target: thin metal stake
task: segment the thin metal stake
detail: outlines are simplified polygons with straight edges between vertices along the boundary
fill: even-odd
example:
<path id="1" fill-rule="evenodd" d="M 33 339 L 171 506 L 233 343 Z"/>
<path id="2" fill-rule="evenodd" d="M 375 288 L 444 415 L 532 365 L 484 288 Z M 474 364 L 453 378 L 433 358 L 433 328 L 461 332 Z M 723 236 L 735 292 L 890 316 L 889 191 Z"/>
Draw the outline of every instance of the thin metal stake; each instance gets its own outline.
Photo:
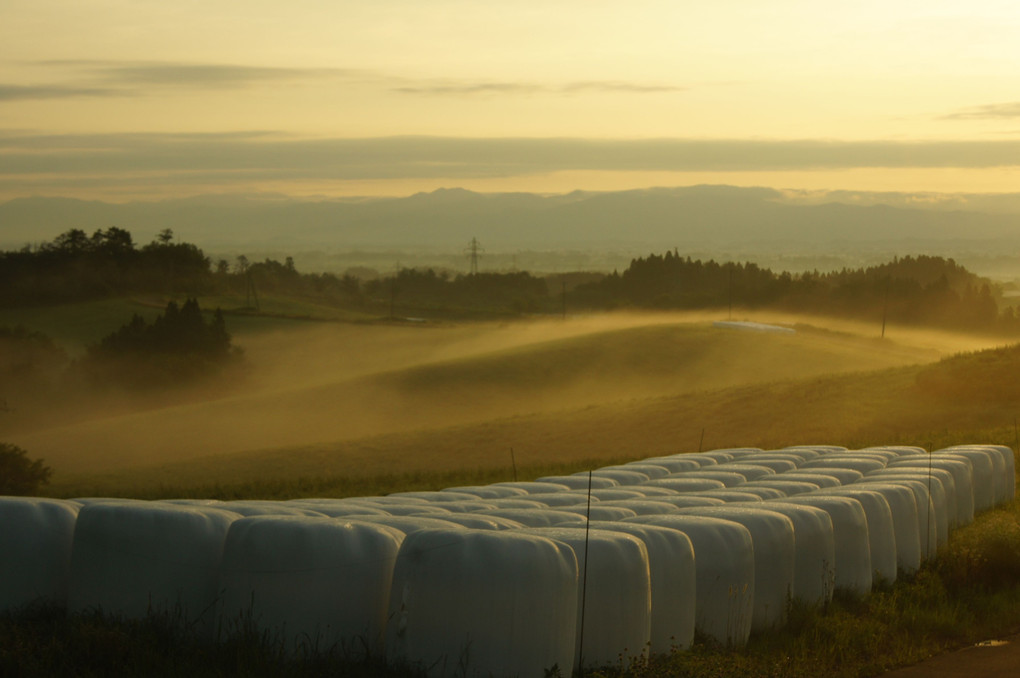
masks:
<path id="1" fill-rule="evenodd" d="M 590 517 L 592 482 L 592 472 L 590 469 L 589 477 L 586 518 L 584 560 L 584 564 L 582 576 L 582 589 L 581 616 L 579 633 L 578 654 L 578 668 L 579 678 L 583 678 L 583 652 L 584 630 L 587 578 Z"/>

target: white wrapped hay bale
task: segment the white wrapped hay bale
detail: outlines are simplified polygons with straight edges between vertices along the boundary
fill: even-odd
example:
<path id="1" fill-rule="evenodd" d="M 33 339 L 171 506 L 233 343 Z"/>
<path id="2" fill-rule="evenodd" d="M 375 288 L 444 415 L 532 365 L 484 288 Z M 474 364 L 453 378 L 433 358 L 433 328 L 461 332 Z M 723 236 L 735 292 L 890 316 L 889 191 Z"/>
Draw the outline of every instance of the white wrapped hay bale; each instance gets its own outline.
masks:
<path id="1" fill-rule="evenodd" d="M 666 468 L 671 473 L 686 471 L 696 470 L 708 464 L 716 464 L 716 460 L 710 458 L 694 459 L 686 455 L 669 456 L 652 457 L 639 462 L 632 462 L 636 464 L 649 463 Z"/>
<path id="2" fill-rule="evenodd" d="M 426 529 L 465 529 L 451 522 L 431 516 L 360 516 L 343 519 L 354 522 L 388 526 L 408 535 Z"/>
<path id="3" fill-rule="evenodd" d="M 866 456 L 855 456 L 840 454 L 823 456 L 806 462 L 799 468 L 803 470 L 832 469 L 852 469 L 863 475 L 886 467 L 885 461 Z"/>
<path id="4" fill-rule="evenodd" d="M 386 646 L 389 662 L 421 668 L 430 676 L 541 676 L 555 665 L 565 677 L 573 672 L 577 611 L 578 565 L 572 549 L 549 539 L 520 531 L 428 530 L 409 535 L 401 546 L 393 576 Z"/>
<path id="5" fill-rule="evenodd" d="M 820 488 L 833 487 L 837 487 L 842 485 L 840 479 L 828 473 L 814 473 L 797 469 L 799 470 L 789 471 L 774 479 L 786 482 L 807 482 L 816 485 Z M 859 474 L 853 474 L 858 481 L 863 476 Z"/>
<path id="6" fill-rule="evenodd" d="M 744 462 L 757 466 L 763 466 L 768 468 L 778 475 L 797 468 L 803 464 L 803 461 L 797 462 L 791 459 L 787 459 L 761 456 L 757 455 L 752 455 L 744 458 Z"/>
<path id="7" fill-rule="evenodd" d="M 434 491 L 416 491 L 392 493 L 386 496 L 394 498 L 401 498 L 422 499 L 429 503 L 441 503 L 461 501 L 471 501 L 479 499 L 477 495 L 452 491 L 440 490 Z"/>
<path id="8" fill-rule="evenodd" d="M 752 537 L 747 528 L 734 522 L 717 518 L 687 515 L 644 515 L 624 521 L 640 524 L 663 526 L 683 532 L 690 540 L 695 552 L 696 589 L 695 625 L 697 630 L 726 645 L 741 647 L 745 645 L 750 635 L 753 613 L 755 589 L 755 568 Z"/>
<path id="9" fill-rule="evenodd" d="M 664 497 L 669 497 L 681 495 L 683 493 L 670 488 L 658 487 L 645 484 L 643 485 L 630 486 L 631 489 L 647 498 Z"/>
<path id="10" fill-rule="evenodd" d="M 517 529 L 522 529 L 524 525 L 516 521 L 496 516 L 490 516 L 467 513 L 451 513 L 440 518 L 441 521 L 450 523 L 472 529 L 502 530 Z"/>
<path id="11" fill-rule="evenodd" d="M 969 450 L 981 450 L 997 455 L 1002 462 L 1001 495 L 1000 503 L 1007 502 L 1013 499 L 1015 495 L 1015 481 L 1016 475 L 1014 451 L 1009 446 L 991 445 L 962 445 L 946 448 L 946 451 Z"/>
<path id="12" fill-rule="evenodd" d="M 664 496 L 646 497 L 644 501 L 653 501 L 668 504 L 677 508 L 684 508 L 694 506 L 702 506 L 721 505 L 727 503 L 725 499 L 705 496 L 696 496 L 689 494 L 680 494 L 673 496 Z"/>
<path id="13" fill-rule="evenodd" d="M 776 471 L 766 466 L 755 465 L 746 460 L 739 462 L 730 462 L 719 465 L 712 470 L 737 473 L 743 476 L 746 481 L 757 480 L 767 476 L 772 476 L 776 475 Z"/>
<path id="14" fill-rule="evenodd" d="M 650 650 L 652 654 L 661 654 L 689 648 L 693 640 L 695 621 L 696 587 L 696 570 L 693 546 L 689 538 L 682 532 L 669 528 L 629 522 L 609 522 L 593 525 L 592 529 L 607 530 L 629 534 L 642 540 L 648 552 L 651 596 L 650 639 Z"/>
<path id="15" fill-rule="evenodd" d="M 527 527 L 549 527 L 561 525 L 582 525 L 587 521 L 582 515 L 554 509 L 495 509 L 479 512 L 478 515 L 503 517 L 518 522 Z"/>
<path id="16" fill-rule="evenodd" d="M 419 512 L 405 512 L 399 515 L 432 516 L 442 518 L 451 513 L 469 513 L 496 508 L 495 501 L 507 501 L 505 500 L 493 500 L 483 501 L 477 499 L 472 501 L 441 502 L 433 506 L 421 507 L 418 508 L 426 509 Z M 534 502 L 525 502 L 525 505 L 535 504 L 540 507 L 541 505 Z M 435 511 L 434 508 L 440 508 L 440 511 Z"/>
<path id="17" fill-rule="evenodd" d="M 643 499 L 648 496 L 644 492 L 637 491 L 636 487 L 644 487 L 644 485 L 628 485 L 626 489 L 620 489 L 619 486 L 606 489 L 592 489 L 591 496 L 593 501 L 606 502 L 617 500 L 636 500 Z M 586 489 L 577 489 L 572 492 L 575 497 L 588 497 L 590 493 Z"/>
<path id="18" fill-rule="evenodd" d="M 992 457 L 986 451 L 962 449 L 955 450 L 941 450 L 931 453 L 939 458 L 958 459 L 965 459 L 971 464 L 973 486 L 974 512 L 986 511 L 999 503 L 1001 492 L 1001 484 L 996 475 L 996 470 L 1000 477 L 1004 472 L 1004 466 L 1001 456 L 995 455 L 994 463 Z"/>
<path id="19" fill-rule="evenodd" d="M 580 515 L 585 517 L 593 522 L 617 521 L 636 516 L 637 513 L 631 509 L 619 506 L 608 506 L 600 502 L 589 507 L 581 506 L 561 507 L 559 510 Z"/>
<path id="20" fill-rule="evenodd" d="M 896 536 L 896 528 L 889 503 L 883 494 L 875 489 L 847 486 L 845 487 L 821 490 L 812 496 L 842 496 L 852 498 L 860 502 L 866 516 L 873 581 L 875 575 L 890 583 L 897 579 L 898 556 Z M 912 518 L 912 522 L 916 523 L 916 518 Z"/>
<path id="21" fill-rule="evenodd" d="M 948 530 L 967 524 L 973 520 L 973 498 L 971 474 L 964 469 L 964 465 L 958 461 L 933 458 L 930 454 L 922 458 L 908 458 L 895 461 L 886 467 L 886 471 L 909 469 L 920 472 L 927 477 L 936 478 L 940 481 L 945 493 L 948 506 Z"/>
<path id="22" fill-rule="evenodd" d="M 650 479 L 662 477 L 671 473 L 670 469 L 665 466 L 643 460 L 641 461 L 636 461 L 621 465 L 614 465 L 603 467 L 599 470 L 612 470 L 635 471 L 646 474 Z"/>
<path id="23" fill-rule="evenodd" d="M 873 582 L 868 525 L 867 517 L 863 507 L 859 501 L 850 497 L 813 495 L 799 495 L 785 499 L 783 503 L 812 506 L 825 510 L 832 520 L 835 544 L 835 584 L 837 589 L 841 588 L 863 595 L 870 592 Z"/>
<path id="24" fill-rule="evenodd" d="M 752 481 L 731 489 L 734 491 L 758 496 L 763 500 L 782 499 L 789 495 L 780 488 L 755 484 L 761 481 Z"/>
<path id="25" fill-rule="evenodd" d="M 648 551 L 643 541 L 629 534 L 604 530 L 587 530 L 583 528 L 546 528 L 527 531 L 567 545 L 574 551 L 578 564 L 577 634 L 574 658 L 575 667 L 614 664 L 644 655 L 647 651 L 651 630 L 651 589 Z"/>
<path id="26" fill-rule="evenodd" d="M 706 477 L 697 477 L 685 476 L 681 477 L 673 476 L 669 476 L 653 480 L 639 487 L 660 487 L 665 488 L 679 492 L 692 492 L 696 491 L 722 489 L 728 486 L 720 480 Z"/>
<path id="27" fill-rule="evenodd" d="M 540 477 L 534 482 L 541 482 L 567 486 L 572 489 L 580 489 L 587 490 L 589 486 L 589 479 L 587 473 L 579 474 L 552 476 Z M 606 489 L 618 486 L 620 484 L 611 478 L 593 476 L 591 479 L 591 487 L 594 489 Z"/>
<path id="28" fill-rule="evenodd" d="M 286 652 L 310 654 L 339 649 L 344 657 L 359 658 L 366 651 L 381 651 L 389 599 L 392 573 L 403 534 L 393 528 L 356 522 L 289 516 L 256 516 L 234 521 L 227 533 L 220 576 L 221 606 L 221 628 L 229 635 L 253 628 L 283 642 Z"/>
<path id="29" fill-rule="evenodd" d="M 0 497 L 0 613 L 9 612 L 33 603 L 62 606 L 67 605 L 70 561 L 75 522 L 81 505 L 69 501 L 28 497 Z"/>
<path id="30" fill-rule="evenodd" d="M 681 514 L 709 517 L 729 520 L 742 525 L 751 533 L 753 547 L 755 591 L 751 633 L 759 633 L 783 626 L 786 620 L 788 600 L 793 595 L 796 547 L 794 525 L 790 518 L 780 513 L 768 510 L 768 503 L 750 508 L 731 505 L 716 507 L 702 507 L 682 509 Z"/>
<path id="31" fill-rule="evenodd" d="M 599 506 L 616 506 L 626 508 L 632 511 L 637 515 L 649 515 L 678 513 L 680 509 L 676 505 L 669 503 L 652 499 L 623 499 L 600 502 Z"/>
<path id="32" fill-rule="evenodd" d="M 629 470 L 597 469 L 591 472 L 592 477 L 599 477 L 611 479 L 615 481 L 621 486 L 634 485 L 646 482 L 650 479 L 648 474 L 636 471 Z M 577 475 L 587 478 L 589 472 L 580 472 Z M 587 484 L 582 487 L 587 487 Z"/>
<path id="33" fill-rule="evenodd" d="M 589 497 L 586 491 L 576 490 L 577 491 L 562 492 L 533 495 L 529 495 L 529 500 L 539 503 L 551 508 L 563 506 L 573 506 L 584 505 L 589 502 Z M 591 499 L 592 503 L 598 501 L 598 497 L 592 494 Z M 616 490 L 604 490 L 601 492 L 616 492 Z"/>
<path id="34" fill-rule="evenodd" d="M 802 476 L 809 476 L 813 482 L 816 477 L 828 476 L 841 485 L 846 485 L 856 482 L 865 476 L 863 472 L 854 469 L 839 467 L 823 467 L 818 466 L 809 468 L 801 467 L 783 474 L 784 478 L 796 479 Z"/>
<path id="35" fill-rule="evenodd" d="M 390 514 L 382 508 L 368 504 L 356 504 L 348 502 L 307 502 L 303 500 L 290 500 L 286 504 L 306 509 L 334 518 L 339 517 L 373 515 L 385 516 Z"/>
<path id="36" fill-rule="evenodd" d="M 815 491 L 820 489 L 820 485 L 816 483 L 800 480 L 789 480 L 783 479 L 781 475 L 779 480 L 766 480 L 751 481 L 740 488 L 744 490 L 755 487 L 761 487 L 774 489 L 782 492 L 784 496 L 791 496 Z"/>
<path id="37" fill-rule="evenodd" d="M 486 485 L 484 486 L 465 486 L 445 488 L 442 491 L 456 492 L 466 494 L 471 494 L 483 499 L 516 498 L 526 497 L 528 493 L 524 490 L 517 487 Z"/>
<path id="38" fill-rule="evenodd" d="M 94 609 L 131 619 L 141 619 L 152 613 L 179 614 L 181 622 L 190 622 L 205 616 L 204 621 L 212 621 L 210 611 L 216 598 L 216 588 L 225 537 L 230 524 L 241 516 L 221 509 L 145 502 L 90 503 L 80 510 L 75 528 L 72 551 L 68 608 L 73 613 Z"/>
<path id="39" fill-rule="evenodd" d="M 918 570 L 924 557 L 921 548 L 921 523 L 918 516 L 915 492 L 907 487 L 891 483 L 867 482 L 868 477 L 839 491 L 850 490 L 860 487 L 880 492 L 888 502 L 891 512 L 895 536 L 895 542 L 898 568 L 909 574 Z"/>
<path id="40" fill-rule="evenodd" d="M 732 471 L 728 471 L 722 470 L 721 466 L 709 467 L 703 470 L 677 473 L 669 478 L 675 478 L 682 479 L 686 478 L 700 480 L 711 480 L 720 482 L 726 487 L 733 487 L 744 484 L 747 480 L 745 475 Z"/>
<path id="41" fill-rule="evenodd" d="M 508 499 L 499 499 L 487 500 L 483 503 L 490 505 L 488 508 L 521 508 L 542 509 L 549 508 L 548 505 L 529 499 L 521 499 L 512 498 Z M 486 509 L 473 509 L 476 510 L 488 510 Z"/>
<path id="42" fill-rule="evenodd" d="M 571 490 L 570 486 L 560 483 L 529 481 L 512 481 L 510 482 L 491 483 L 490 487 L 509 487 L 523 490 L 527 495 L 565 492 Z"/>
<path id="43" fill-rule="evenodd" d="M 922 536 L 927 535 L 927 541 L 922 538 L 921 550 L 930 559 L 935 557 L 939 546 L 948 541 L 949 527 L 949 514 L 955 513 L 955 506 L 950 505 L 941 480 L 917 469 L 886 469 L 862 479 L 859 484 L 892 482 L 906 485 L 915 493 L 915 503 L 918 509 L 919 532 Z"/>
<path id="44" fill-rule="evenodd" d="M 286 502 L 255 500 L 240 500 L 219 503 L 212 506 L 230 511 L 243 516 L 270 515 L 284 515 L 318 517 L 325 518 L 326 514 L 309 505 L 300 505 L 290 502 Z"/>
<path id="45" fill-rule="evenodd" d="M 804 505 L 791 504 L 778 500 L 766 502 L 764 506 L 769 510 L 780 513 L 790 518 L 794 526 L 796 548 L 794 566 L 793 597 L 811 604 L 823 603 L 831 600 L 835 587 L 835 538 L 832 520 L 828 513 L 820 508 Z"/>
<path id="46" fill-rule="evenodd" d="M 761 496 L 752 491 L 742 491 L 738 485 L 737 487 L 720 490 L 707 490 L 688 493 L 684 496 L 693 497 L 706 497 L 720 499 L 727 503 L 754 502 L 759 502 L 763 501 Z"/>

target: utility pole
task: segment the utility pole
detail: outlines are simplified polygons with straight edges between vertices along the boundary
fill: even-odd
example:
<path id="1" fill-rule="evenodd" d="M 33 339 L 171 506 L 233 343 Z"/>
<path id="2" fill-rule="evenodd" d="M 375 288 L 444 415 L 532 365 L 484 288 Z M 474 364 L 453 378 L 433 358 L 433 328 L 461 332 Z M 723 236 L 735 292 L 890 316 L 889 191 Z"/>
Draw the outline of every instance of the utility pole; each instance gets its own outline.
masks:
<path id="1" fill-rule="evenodd" d="M 469 254 L 470 264 L 470 275 L 476 275 L 478 272 L 478 260 L 480 253 L 485 252 L 476 238 L 473 237 L 465 251 Z"/>

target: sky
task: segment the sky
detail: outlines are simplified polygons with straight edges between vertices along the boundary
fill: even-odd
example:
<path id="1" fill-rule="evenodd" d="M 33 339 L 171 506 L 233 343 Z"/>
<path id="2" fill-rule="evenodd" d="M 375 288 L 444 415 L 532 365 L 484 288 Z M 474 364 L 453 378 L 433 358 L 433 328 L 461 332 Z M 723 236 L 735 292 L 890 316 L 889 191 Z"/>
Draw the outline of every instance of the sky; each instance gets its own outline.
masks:
<path id="1" fill-rule="evenodd" d="M 44 195 L 122 201 L 220 193 L 280 193 L 296 196 L 406 195 L 455 185 L 475 190 L 553 193 L 713 183 L 795 189 L 997 193 L 1020 191 L 1020 2 L 991 0 L 866 0 L 842 4 L 802 0 L 630 0 L 516 0 L 511 4 L 468 0 L 175 0 L 2 0 L 0 7 L 0 199 Z"/>

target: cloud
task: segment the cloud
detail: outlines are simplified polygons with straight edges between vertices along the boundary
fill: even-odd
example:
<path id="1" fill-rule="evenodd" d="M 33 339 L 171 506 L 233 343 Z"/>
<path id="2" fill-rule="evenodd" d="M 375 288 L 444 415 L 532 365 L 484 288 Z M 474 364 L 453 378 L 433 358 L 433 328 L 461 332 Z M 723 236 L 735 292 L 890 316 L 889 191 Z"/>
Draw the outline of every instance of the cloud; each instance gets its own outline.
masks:
<path id="1" fill-rule="evenodd" d="M 686 91 L 687 88 L 671 85 L 667 85 L 618 81 L 585 81 L 562 84 L 545 84 L 530 82 L 470 81 L 447 81 L 426 81 L 394 87 L 390 91 L 402 94 L 434 96 L 463 96 L 501 94 L 517 94 L 532 95 L 539 94 L 568 95 L 584 93 L 626 93 L 639 94 L 672 93 Z"/>
<path id="2" fill-rule="evenodd" d="M 54 85 L 10 85 L 0 84 L 0 102 L 61 99 L 89 97 L 107 97 L 122 96 L 126 93 L 120 90 L 107 88 Z"/>
<path id="3" fill-rule="evenodd" d="M 232 89 L 243 88 L 271 82 L 275 83 L 329 79 L 347 79 L 365 76 L 369 72 L 356 69 L 268 67 L 232 64 L 144 61 L 129 62 L 90 60 L 69 60 L 35 62 L 39 66 L 72 70 L 82 77 L 107 85 L 133 88 L 140 87 L 183 87 L 201 89 Z"/>
<path id="4" fill-rule="evenodd" d="M 992 104 L 967 108 L 960 111 L 943 117 L 942 119 L 949 120 L 969 120 L 992 119 L 998 120 L 1007 119 L 1020 118 L 1020 102 L 1010 102 L 1008 103 Z"/>
<path id="5" fill-rule="evenodd" d="M 216 179 L 232 182 L 255 178 L 266 180 L 341 180 L 510 177 L 579 170 L 616 171 L 735 171 L 832 170 L 856 168 L 980 168 L 1014 166 L 1020 163 L 1020 141 L 898 142 L 860 142 L 654 139 L 650 140 L 600 140 L 580 139 L 411 137 L 306 139 L 268 131 L 213 134 L 36 135 L 0 132 L 0 174 L 5 181 L 28 176 L 150 177 L 155 183 L 160 177 Z"/>

